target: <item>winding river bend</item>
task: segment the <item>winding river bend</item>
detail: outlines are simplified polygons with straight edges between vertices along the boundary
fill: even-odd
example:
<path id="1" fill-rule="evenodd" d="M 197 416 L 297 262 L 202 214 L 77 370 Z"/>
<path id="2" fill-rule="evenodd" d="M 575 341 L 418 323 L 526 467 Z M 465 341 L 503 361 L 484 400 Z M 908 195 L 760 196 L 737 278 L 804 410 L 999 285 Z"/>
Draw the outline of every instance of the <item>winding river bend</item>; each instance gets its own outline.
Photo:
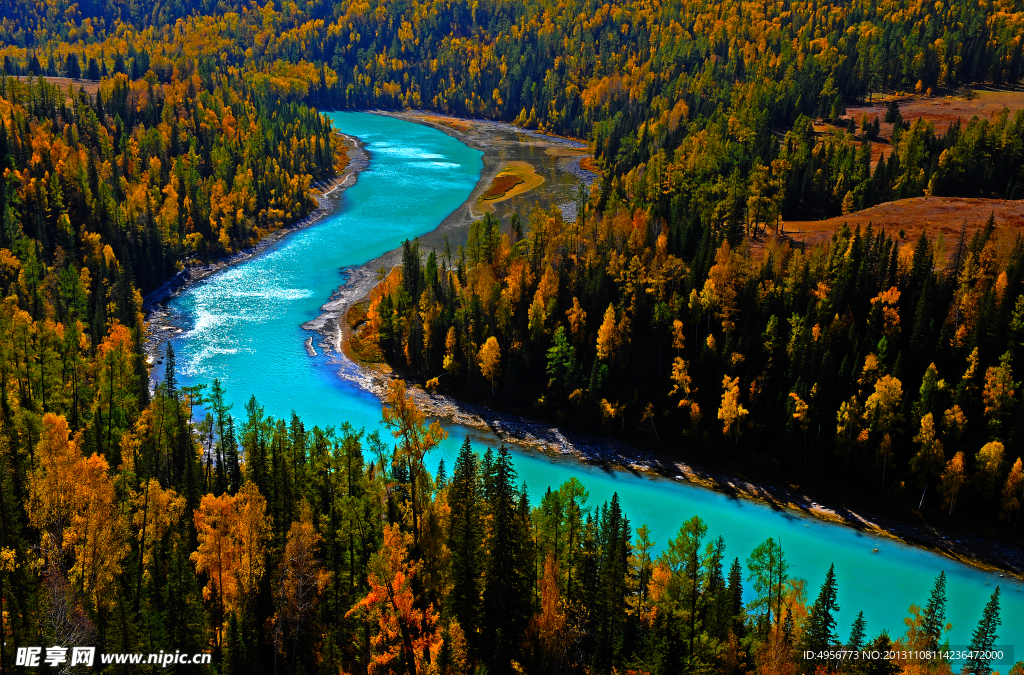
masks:
<path id="1" fill-rule="evenodd" d="M 339 375 L 336 358 L 317 349 L 317 357 L 308 355 L 304 343 L 312 334 L 299 327 L 319 315 L 321 306 L 344 279 L 341 269 L 373 259 L 408 239 L 432 230 L 467 198 L 482 171 L 481 153 L 434 129 L 394 118 L 362 113 L 333 113 L 338 129 L 361 139 L 370 151 L 370 166 L 343 196 L 335 213 L 314 226 L 292 234 L 261 255 L 212 276 L 181 294 L 167 305 L 171 321 L 183 330 L 173 339 L 183 384 L 208 383 L 218 376 L 223 381 L 237 418 L 253 392 L 270 415 L 281 417 L 297 411 L 307 425 L 336 426 L 345 421 L 369 431 L 380 427 L 380 401 Z M 519 479 L 527 484 L 534 505 L 548 486 L 556 487 L 574 475 L 589 489 L 590 505 L 600 504 L 617 492 L 634 528 L 647 523 L 656 542 L 662 547 L 694 513 L 705 519 L 711 535 L 725 537 L 727 557 L 745 560 L 754 546 L 770 535 L 780 541 L 793 566 L 790 573 L 807 580 L 809 600 L 814 599 L 830 563 L 835 563 L 839 589 L 839 632 L 844 640 L 857 611 L 864 610 L 869 636 L 887 628 L 893 637 L 904 634 L 903 620 L 911 603 L 924 605 L 937 572 L 946 570 L 951 645 L 967 645 L 993 587 L 1002 586 L 1000 645 L 1016 645 L 1015 659 L 1024 658 L 1024 584 L 917 548 L 666 479 L 642 477 L 513 449 Z M 469 432 L 482 443 L 494 442 L 464 428 L 449 426 L 449 441 L 429 458 L 435 465 L 443 457 L 450 468 L 463 437 Z M 1007 673 L 1008 664 L 994 667 Z"/>

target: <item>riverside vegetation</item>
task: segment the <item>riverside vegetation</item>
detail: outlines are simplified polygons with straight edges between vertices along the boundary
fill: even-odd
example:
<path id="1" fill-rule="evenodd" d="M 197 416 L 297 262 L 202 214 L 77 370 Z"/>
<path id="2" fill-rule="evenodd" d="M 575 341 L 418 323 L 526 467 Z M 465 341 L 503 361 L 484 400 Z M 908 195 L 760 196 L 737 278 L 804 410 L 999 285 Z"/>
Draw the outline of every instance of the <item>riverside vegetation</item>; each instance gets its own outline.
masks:
<path id="1" fill-rule="evenodd" d="M 213 648 L 222 672 L 551 672 L 948 671 L 950 663 L 796 661 L 795 651 L 837 645 L 833 575 L 810 605 L 804 583 L 789 578 L 778 542 L 767 541 L 742 565 L 693 518 L 660 556 L 616 504 L 587 505 L 585 486 L 569 483 L 532 506 L 523 498 L 505 454 L 463 452 L 450 478 L 425 471 L 422 458 L 443 431 L 425 424 L 399 388 L 392 391 L 384 418 L 398 433 L 394 445 L 347 428 L 306 430 L 299 419 L 270 421 L 253 400 L 237 427 L 219 388 L 177 388 L 172 373 L 151 396 L 143 359 L 142 299 L 188 262 L 231 254 L 312 210 L 311 183 L 334 176 L 346 157 L 316 107 L 420 106 L 589 138 L 603 180 L 579 199 L 575 223 L 541 212 L 475 224 L 464 249 L 421 258 L 413 243 L 371 299 L 365 338 L 433 386 L 500 403 L 518 389 L 544 414 L 573 414 L 668 446 L 722 452 L 807 478 L 847 469 L 864 492 L 1014 531 L 1021 507 L 1023 410 L 1013 373 L 1024 339 L 1024 244 L 993 222 L 973 225 L 955 241 L 901 242 L 890 233 L 842 229 L 829 242 L 803 250 L 768 236 L 789 218 L 830 216 L 917 195 L 1021 197 L 1024 114 L 963 122 L 940 134 L 928 123 L 903 120 L 894 102 L 884 115 L 894 130 L 883 161 L 870 165 L 879 120 L 840 121 L 846 104 L 898 89 L 924 95 L 975 83 L 1016 84 L 1022 67 L 1022 7 L 1012 0 L 980 3 L 654 2 L 404 3 L 34 3 L 5 0 L 0 25 L 0 426 L 0 592 L 4 600 L 0 662 L 12 666 L 11 644 L 95 644 L 108 651 Z M 906 635 L 869 637 L 854 623 L 848 643 L 923 648 L 943 642 L 943 580 L 923 608 L 912 608 Z M 975 646 L 990 646 L 999 630 L 996 592 L 975 632 Z M 967 671 L 987 675 L 992 664 L 975 660 Z M 194 405 L 212 412 L 193 426 Z"/>

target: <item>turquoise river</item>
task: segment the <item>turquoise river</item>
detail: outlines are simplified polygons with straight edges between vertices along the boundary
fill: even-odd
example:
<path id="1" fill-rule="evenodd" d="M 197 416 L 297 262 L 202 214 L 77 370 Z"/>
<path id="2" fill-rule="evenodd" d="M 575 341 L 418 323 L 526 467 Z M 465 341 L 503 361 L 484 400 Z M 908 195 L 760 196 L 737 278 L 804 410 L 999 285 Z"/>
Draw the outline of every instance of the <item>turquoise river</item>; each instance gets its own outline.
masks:
<path id="1" fill-rule="evenodd" d="M 169 302 L 170 319 L 183 330 L 173 340 L 183 383 L 206 383 L 221 377 L 238 418 L 251 394 L 276 418 L 296 411 L 307 425 L 337 425 L 346 420 L 369 431 L 380 427 L 380 401 L 338 375 L 337 357 L 307 355 L 301 324 L 319 315 L 320 307 L 343 280 L 341 268 L 370 260 L 399 245 L 401 241 L 430 231 L 465 200 L 480 177 L 482 153 L 433 128 L 383 116 L 361 113 L 336 113 L 332 115 L 337 128 L 362 140 L 370 152 L 370 166 L 343 195 L 335 212 L 312 227 L 295 232 L 259 256 L 209 277 Z M 638 476 L 513 448 L 518 480 L 526 482 L 533 504 L 549 486 L 556 487 L 574 475 L 589 489 L 589 503 L 596 506 L 617 492 L 634 528 L 647 523 L 658 546 L 663 546 L 686 519 L 695 514 L 706 520 L 710 535 L 725 537 L 727 557 L 745 559 L 755 545 L 770 535 L 780 541 L 792 565 L 792 575 L 807 580 L 809 601 L 814 599 L 830 564 L 835 563 L 839 588 L 839 632 L 844 640 L 857 611 L 864 610 L 870 636 L 886 628 L 894 638 L 902 634 L 909 604 L 924 605 L 936 574 L 945 569 L 948 579 L 948 621 L 952 622 L 951 645 L 966 645 L 996 584 L 1002 586 L 1000 645 L 1017 646 L 1016 659 L 1024 658 L 1024 583 L 966 566 L 921 549 L 675 481 Z M 435 468 L 443 456 L 448 467 L 468 430 L 450 426 L 448 442 L 429 458 Z M 473 431 L 479 449 L 494 440 Z"/>

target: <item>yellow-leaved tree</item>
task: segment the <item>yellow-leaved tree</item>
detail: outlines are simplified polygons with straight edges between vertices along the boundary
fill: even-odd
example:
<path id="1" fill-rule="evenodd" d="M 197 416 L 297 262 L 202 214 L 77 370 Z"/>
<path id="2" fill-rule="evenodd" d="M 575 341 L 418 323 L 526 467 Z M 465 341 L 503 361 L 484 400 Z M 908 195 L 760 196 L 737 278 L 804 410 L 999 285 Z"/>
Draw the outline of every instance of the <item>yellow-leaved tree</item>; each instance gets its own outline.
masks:
<path id="1" fill-rule="evenodd" d="M 938 478 L 942 472 L 945 460 L 943 445 L 936 433 L 933 414 L 929 412 L 922 417 L 919 432 L 913 440 L 918 446 L 918 452 L 911 458 L 910 468 L 918 482 L 924 486 L 919 507 L 923 502 L 925 492 L 928 486 Z"/>
<path id="2" fill-rule="evenodd" d="M 311 635 L 317 601 L 320 595 L 330 582 L 331 575 L 323 569 L 317 553 L 323 539 L 314 526 L 312 512 L 308 504 L 304 501 L 300 508 L 299 520 L 291 524 L 279 568 L 275 593 L 274 639 L 279 651 L 291 661 L 290 669 L 294 671 L 300 651 Z"/>
<path id="3" fill-rule="evenodd" d="M 239 612 L 254 598 L 265 570 L 267 545 L 271 537 L 271 520 L 267 512 L 266 500 L 252 481 L 246 481 L 235 496 L 225 494 L 215 497 L 211 494 L 205 495 L 193 515 L 199 542 L 198 548 L 190 555 L 198 573 L 207 573 L 208 581 L 203 590 L 204 600 L 214 603 L 218 613 L 218 646 L 222 640 L 223 629 L 230 612 Z"/>
<path id="4" fill-rule="evenodd" d="M 604 314 L 601 326 L 599 328 L 597 338 L 597 355 L 600 360 L 609 360 L 613 355 L 615 350 L 616 330 L 616 314 L 613 303 L 609 305 Z"/>
<path id="5" fill-rule="evenodd" d="M 723 378 L 723 393 L 720 407 L 718 413 L 718 419 L 722 421 L 723 436 L 732 434 L 735 445 L 737 439 L 739 425 L 748 413 L 745 407 L 739 403 L 739 377 L 731 378 L 726 374 Z"/>
<path id="6" fill-rule="evenodd" d="M 179 522 L 185 508 L 185 498 L 171 488 L 163 488 L 155 478 L 151 478 L 142 493 L 136 497 L 136 511 L 133 522 L 139 533 L 140 550 L 142 550 L 144 575 L 148 579 L 153 573 L 151 566 L 154 560 L 159 558 L 160 549 L 167 534 L 173 531 Z"/>
<path id="7" fill-rule="evenodd" d="M 417 407 L 412 396 L 407 395 L 404 380 L 398 379 L 391 382 L 382 415 L 382 421 L 392 432 L 397 441 L 392 463 L 396 466 L 404 465 L 408 471 L 410 490 L 407 516 L 411 519 L 414 546 L 418 549 L 421 526 L 420 521 L 429 501 L 432 488 L 432 481 L 424 465 L 424 457 L 447 437 L 447 433 L 436 420 L 426 425 L 424 413 Z"/>
<path id="8" fill-rule="evenodd" d="M 1015 525 L 1019 517 L 1022 501 L 1024 497 L 1024 465 L 1018 456 L 1003 487 L 1002 500 L 1002 517 L 1009 522 L 1012 517 Z"/>
<path id="9" fill-rule="evenodd" d="M 114 597 L 108 591 L 121 570 L 121 564 L 128 551 L 124 517 L 116 504 L 113 484 L 106 459 L 95 454 L 88 458 L 82 456 L 77 443 L 71 437 L 65 418 L 48 412 L 42 419 L 42 437 L 36 449 L 37 466 L 29 476 L 28 514 L 30 523 L 42 532 L 42 546 L 51 574 L 67 575 L 73 586 L 99 610 L 110 607 Z"/>
<path id="10" fill-rule="evenodd" d="M 227 618 L 228 607 L 235 607 L 238 588 L 234 573 L 236 562 L 235 544 L 231 535 L 234 497 L 226 493 L 219 496 L 208 494 L 202 498 L 199 508 L 194 511 L 194 519 L 199 546 L 191 555 L 198 574 L 206 573 L 208 581 L 203 590 L 204 601 L 213 603 L 217 613 L 217 647 L 223 643 L 223 628 Z"/>
<path id="11" fill-rule="evenodd" d="M 267 502 L 253 481 L 247 481 L 235 496 L 232 533 L 236 545 L 237 559 L 236 575 L 239 583 L 240 600 L 244 602 L 255 597 L 265 570 L 267 545 L 272 535 L 271 519 L 267 512 Z"/>
<path id="12" fill-rule="evenodd" d="M 481 348 L 479 355 L 479 361 L 481 372 L 486 379 L 490 382 L 492 391 L 493 392 L 496 381 L 500 374 L 500 347 L 497 340 L 494 336 L 489 336 Z"/>
<path id="13" fill-rule="evenodd" d="M 947 464 L 940 483 L 940 490 L 943 496 L 950 515 L 955 507 L 957 498 L 966 478 L 963 453 L 958 451 L 954 456 Z"/>

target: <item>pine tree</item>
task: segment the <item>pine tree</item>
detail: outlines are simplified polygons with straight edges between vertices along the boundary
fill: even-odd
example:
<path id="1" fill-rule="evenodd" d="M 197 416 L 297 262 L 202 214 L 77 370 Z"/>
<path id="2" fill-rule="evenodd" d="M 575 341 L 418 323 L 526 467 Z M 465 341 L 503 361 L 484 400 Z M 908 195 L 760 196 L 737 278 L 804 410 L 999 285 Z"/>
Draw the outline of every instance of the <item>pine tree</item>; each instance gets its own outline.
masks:
<path id="1" fill-rule="evenodd" d="M 852 624 L 850 636 L 847 643 L 847 649 L 853 651 L 859 651 L 864 642 L 866 625 L 862 610 L 860 611 Z"/>
<path id="2" fill-rule="evenodd" d="M 511 672 L 511 660 L 515 658 L 531 607 L 529 587 L 521 566 L 523 555 L 524 539 L 530 537 L 517 511 L 518 494 L 515 485 L 516 473 L 512 466 L 511 457 L 506 447 L 501 447 L 494 461 L 488 495 L 490 522 L 487 547 L 488 555 L 486 569 L 481 622 L 483 641 L 487 646 L 487 653 L 483 657 L 489 671 L 500 675 Z"/>
<path id="3" fill-rule="evenodd" d="M 983 610 L 983 616 L 973 634 L 970 647 L 971 657 L 965 664 L 962 672 L 966 675 L 990 675 L 992 671 L 991 664 L 991 658 L 984 655 L 993 649 L 998 636 L 996 631 L 1001 623 L 999 616 L 999 605 L 1000 587 L 997 586 Z"/>
<path id="4" fill-rule="evenodd" d="M 817 598 L 811 607 L 807 618 L 806 627 L 801 643 L 800 650 L 816 652 L 828 649 L 836 642 L 835 628 L 836 624 L 834 613 L 840 610 L 837 604 L 837 586 L 833 564 L 830 568 Z M 814 659 L 802 662 L 809 672 L 819 660 Z"/>
<path id="5" fill-rule="evenodd" d="M 738 637 L 742 637 L 744 633 L 744 609 L 742 599 L 742 566 L 737 556 L 734 560 L 730 568 L 728 584 L 728 613 L 731 620 L 731 630 Z"/>
<path id="6" fill-rule="evenodd" d="M 927 641 L 924 649 L 933 651 L 938 649 L 942 633 L 945 628 L 945 614 L 946 596 L 945 592 L 946 576 L 942 570 L 936 579 L 929 599 L 924 609 L 922 630 L 927 637 Z"/>
<path id="7" fill-rule="evenodd" d="M 472 451 L 468 435 L 459 451 L 448 491 L 448 503 L 451 510 L 448 531 L 448 546 L 451 553 L 451 588 L 446 605 L 454 619 L 462 626 L 471 649 L 477 648 L 482 576 L 484 562 L 483 539 L 482 486 L 477 457 Z"/>

